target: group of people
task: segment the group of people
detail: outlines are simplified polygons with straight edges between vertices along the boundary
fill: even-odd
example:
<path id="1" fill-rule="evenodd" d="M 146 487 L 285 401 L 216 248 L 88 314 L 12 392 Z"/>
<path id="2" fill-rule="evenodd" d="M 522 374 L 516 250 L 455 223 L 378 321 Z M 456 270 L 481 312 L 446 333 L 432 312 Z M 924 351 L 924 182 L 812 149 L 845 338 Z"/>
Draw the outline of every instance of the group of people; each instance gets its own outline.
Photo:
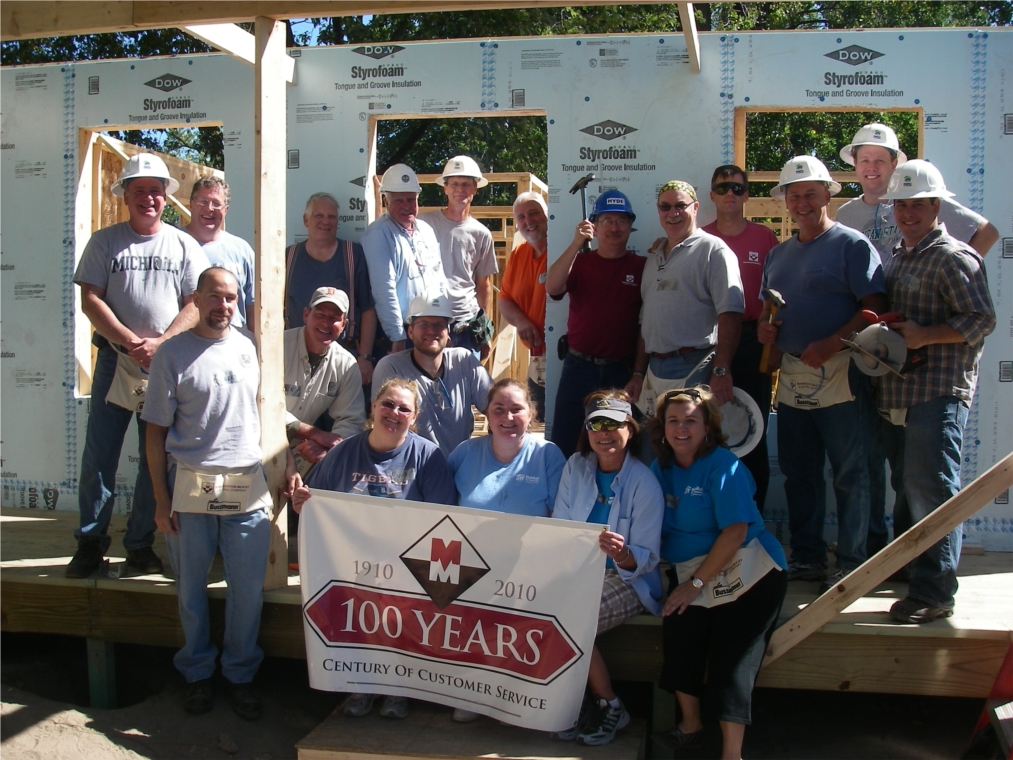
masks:
<path id="1" fill-rule="evenodd" d="M 488 352 L 495 258 L 490 234 L 468 211 L 485 179 L 474 159 L 454 156 L 441 174 L 447 208 L 418 215 L 418 176 L 402 163 L 387 169 L 379 186 L 387 208 L 356 244 L 337 239 L 338 201 L 324 192 L 309 197 L 303 218 L 308 237 L 286 251 L 285 391 L 290 442 L 287 491 L 298 511 L 312 487 L 602 524 L 600 547 L 606 558 L 598 634 L 644 611 L 665 616 L 663 687 L 676 692 L 681 716 L 671 738 L 684 747 L 702 738 L 701 696 L 720 719 L 725 757 L 739 757 L 755 676 L 790 580 L 818 580 L 831 587 L 886 543 L 884 459 L 891 463 L 896 532 L 927 515 L 958 490 L 962 429 L 973 396 L 983 341 L 996 324 L 981 258 L 999 235 L 988 221 L 953 201 L 938 170 L 926 161 L 907 161 L 889 126 L 864 126 L 840 155 L 855 166 L 864 194 L 829 214 L 830 197 L 842 189 L 818 159 L 802 155 L 787 162 L 771 195 L 783 199 L 799 233 L 781 243 L 767 227 L 745 220 L 748 172 L 732 164 L 716 168 L 709 187 L 717 221 L 700 229 L 697 189 L 681 179 L 662 184 L 655 202 L 662 234 L 643 258 L 627 247 L 636 213 L 617 189 L 601 193 L 566 249 L 548 265 L 546 200 L 538 192 L 521 193 L 512 206 L 522 244 L 510 254 L 500 287 L 498 310 L 531 352 L 528 378 L 494 382 L 480 362 Z M 113 190 L 125 199 L 130 219 L 92 235 L 75 276 L 99 346 L 79 493 L 82 525 L 67 577 L 87 577 L 98 569 L 106 549 L 119 451 L 131 417 L 137 412 L 141 464 L 125 541 L 128 568 L 139 573 L 162 572 L 152 546 L 155 526 L 167 534 L 186 642 L 175 662 L 187 681 L 186 710 L 210 710 L 217 650 L 210 642 L 205 582 L 216 547 L 225 559 L 230 619 L 220 665 L 238 714 L 254 719 L 261 707 L 249 686 L 263 656 L 256 643 L 270 520 L 258 445 L 256 347 L 241 326 L 255 314 L 249 246 L 223 230 L 229 187 L 214 176 L 194 183 L 190 224 L 181 231 L 160 222 L 166 196 L 179 187 L 158 157 L 142 154 L 128 161 Z M 769 471 L 765 439 L 741 462 L 724 445 L 721 408 L 739 387 L 754 399 L 765 423 L 777 368 L 778 454 L 789 511 L 791 558 L 762 526 Z M 960 547 L 959 528 L 912 563 L 908 595 L 890 609 L 899 622 L 921 623 L 952 614 Z M 912 351 L 924 348 L 928 361 L 906 374 L 870 378 L 857 370 L 843 341 L 888 310 L 903 315 L 890 324 Z M 603 745 L 629 721 L 596 647 L 591 656 L 587 697 L 577 725 L 560 737 Z M 569 295 L 567 330 L 556 347 L 563 364 L 548 442 L 527 432 L 532 420 L 545 418 L 545 301 Z M 825 456 L 832 465 L 839 523 L 835 569 L 828 573 L 823 470 Z M 373 695 L 351 695 L 344 708 L 350 716 L 370 713 Z M 474 438 L 473 405 L 488 416 L 490 436 Z M 406 702 L 387 696 L 380 713 L 402 718 Z M 669 590 L 664 594 L 659 561 L 668 562 Z M 654 463 L 639 451 L 649 437 Z"/>

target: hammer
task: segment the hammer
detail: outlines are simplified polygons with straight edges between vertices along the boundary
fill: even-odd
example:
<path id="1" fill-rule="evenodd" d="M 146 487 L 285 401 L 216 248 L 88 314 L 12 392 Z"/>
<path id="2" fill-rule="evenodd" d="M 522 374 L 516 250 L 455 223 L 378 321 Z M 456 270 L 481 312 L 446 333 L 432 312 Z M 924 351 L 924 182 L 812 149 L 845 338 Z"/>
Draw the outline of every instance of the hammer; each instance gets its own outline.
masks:
<path id="1" fill-rule="evenodd" d="M 771 306 L 768 323 L 773 324 L 779 308 L 786 308 L 786 304 L 781 295 L 778 291 L 769 288 L 764 290 L 763 296 L 771 301 Z M 767 373 L 771 348 L 771 343 L 763 346 L 759 369 L 760 373 Z"/>
<path id="2" fill-rule="evenodd" d="M 570 194 L 574 194 L 579 191 L 581 196 L 583 219 L 587 219 L 586 194 L 586 186 L 595 179 L 595 173 L 590 173 L 578 180 L 569 191 Z M 590 242 L 586 240 L 581 252 L 586 252 L 590 250 Z"/>

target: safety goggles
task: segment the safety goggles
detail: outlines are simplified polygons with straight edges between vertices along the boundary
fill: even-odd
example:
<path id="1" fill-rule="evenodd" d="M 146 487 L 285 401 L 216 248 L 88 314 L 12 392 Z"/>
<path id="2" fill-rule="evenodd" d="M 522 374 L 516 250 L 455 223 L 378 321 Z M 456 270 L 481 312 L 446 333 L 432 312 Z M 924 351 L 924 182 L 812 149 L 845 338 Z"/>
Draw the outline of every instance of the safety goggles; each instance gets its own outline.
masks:
<path id="1" fill-rule="evenodd" d="M 593 432 L 598 432 L 605 431 L 612 432 L 617 430 L 625 425 L 626 421 L 619 421 L 603 417 L 597 417 L 587 421 L 585 425 L 586 430 Z"/>
<path id="2" fill-rule="evenodd" d="M 730 191 L 736 196 L 741 196 L 745 194 L 747 190 L 747 186 L 744 184 L 736 182 L 721 182 L 712 186 L 712 191 L 717 194 L 722 196 L 726 194 Z"/>

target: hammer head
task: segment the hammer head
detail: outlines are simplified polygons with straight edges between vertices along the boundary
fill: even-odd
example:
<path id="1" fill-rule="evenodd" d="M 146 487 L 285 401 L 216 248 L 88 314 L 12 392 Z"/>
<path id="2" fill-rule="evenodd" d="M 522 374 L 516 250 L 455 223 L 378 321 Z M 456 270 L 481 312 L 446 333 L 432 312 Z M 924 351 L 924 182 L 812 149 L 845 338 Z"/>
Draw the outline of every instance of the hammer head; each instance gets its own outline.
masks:
<path id="1" fill-rule="evenodd" d="M 569 191 L 570 194 L 574 194 L 583 189 L 596 178 L 594 173 L 590 173 L 577 181 Z"/>
<path id="2" fill-rule="evenodd" d="M 780 293 L 776 290 L 770 289 L 769 288 L 764 290 L 763 294 L 765 298 L 771 301 L 778 309 L 782 309 L 786 308 L 786 304 Z"/>

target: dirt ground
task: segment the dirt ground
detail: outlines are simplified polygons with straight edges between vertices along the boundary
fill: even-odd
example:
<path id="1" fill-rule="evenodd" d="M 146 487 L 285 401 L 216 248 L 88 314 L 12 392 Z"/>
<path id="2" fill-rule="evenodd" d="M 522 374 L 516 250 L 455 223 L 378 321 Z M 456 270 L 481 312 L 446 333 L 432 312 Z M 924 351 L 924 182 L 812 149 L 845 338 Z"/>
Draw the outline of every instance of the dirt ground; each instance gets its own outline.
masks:
<path id="1" fill-rule="evenodd" d="M 297 757 L 294 745 L 328 716 L 342 697 L 309 689 L 304 661 L 268 658 L 258 676 L 257 687 L 264 704 L 264 715 L 258 722 L 245 722 L 234 715 L 224 694 L 218 694 L 214 710 L 203 716 L 189 716 L 182 711 L 183 682 L 172 666 L 172 651 L 163 648 L 126 645 L 116 646 L 118 709 L 106 710 L 89 708 L 85 641 L 79 638 L 4 633 L 0 665 L 0 752 L 4 760 L 46 760 L 73 758 L 83 760 L 235 758 L 245 760 L 278 760 Z M 757 689 L 754 700 L 754 725 L 747 731 L 744 758 L 916 758 L 960 758 L 984 702 L 970 699 Z M 616 686 L 634 713 L 649 714 L 649 690 L 642 685 L 621 683 Z M 677 758 L 718 757 L 716 729 L 702 749 L 677 754 Z M 659 746 L 652 756 L 672 758 Z"/>

